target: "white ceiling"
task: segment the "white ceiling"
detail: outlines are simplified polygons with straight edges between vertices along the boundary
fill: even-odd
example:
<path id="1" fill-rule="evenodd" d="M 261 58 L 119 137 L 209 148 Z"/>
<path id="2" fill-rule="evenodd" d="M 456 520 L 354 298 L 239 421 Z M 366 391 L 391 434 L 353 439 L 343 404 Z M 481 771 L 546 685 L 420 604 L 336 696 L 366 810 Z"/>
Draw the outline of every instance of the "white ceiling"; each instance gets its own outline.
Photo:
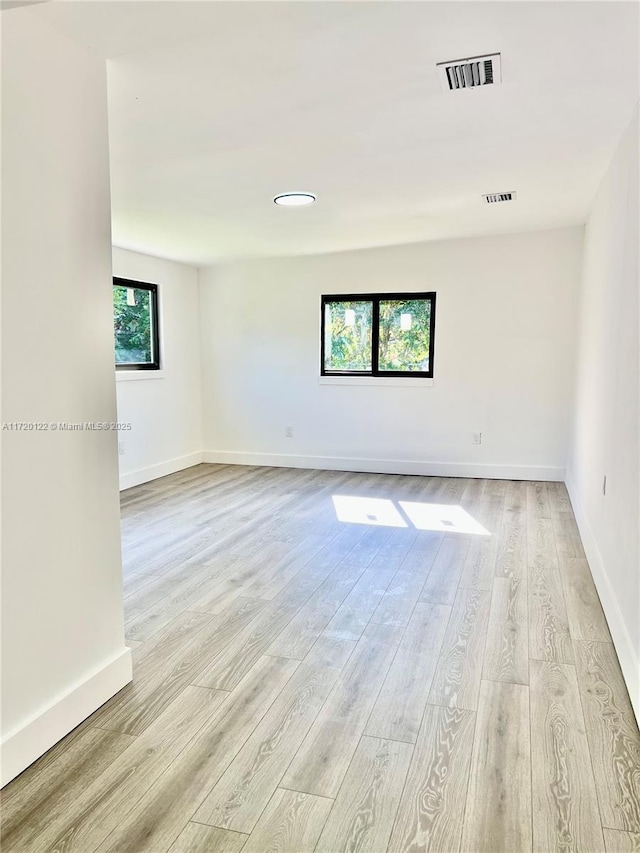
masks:
<path id="1" fill-rule="evenodd" d="M 114 243 L 138 251 L 199 264 L 239 257 L 301 254 L 570 225 L 584 222 L 594 194 L 638 98 L 638 6 L 630 2 L 176 2 L 55 2 L 35 7 L 26 13 L 44 16 L 108 59 Z M 444 94 L 435 69 L 436 62 L 498 51 L 502 54 L 503 85 Z M 299 189 L 316 193 L 319 201 L 309 208 L 280 208 L 270 201 L 276 193 Z M 517 202 L 487 206 L 480 197 L 485 192 L 517 190 Z"/>

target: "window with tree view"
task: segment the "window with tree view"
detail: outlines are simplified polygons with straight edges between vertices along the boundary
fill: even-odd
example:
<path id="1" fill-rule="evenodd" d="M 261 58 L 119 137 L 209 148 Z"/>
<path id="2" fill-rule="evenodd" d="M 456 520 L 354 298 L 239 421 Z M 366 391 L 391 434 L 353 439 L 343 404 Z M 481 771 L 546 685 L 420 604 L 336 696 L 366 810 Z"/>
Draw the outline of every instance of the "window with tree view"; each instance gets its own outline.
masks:
<path id="1" fill-rule="evenodd" d="M 160 366 L 157 285 L 144 283 L 114 277 L 113 286 L 115 352 L 116 369 L 139 369 L 158 370 Z"/>
<path id="2" fill-rule="evenodd" d="M 435 317 L 435 292 L 421 293 L 334 295 L 322 297 L 321 374 L 328 375 L 411 376 L 433 378 Z"/>

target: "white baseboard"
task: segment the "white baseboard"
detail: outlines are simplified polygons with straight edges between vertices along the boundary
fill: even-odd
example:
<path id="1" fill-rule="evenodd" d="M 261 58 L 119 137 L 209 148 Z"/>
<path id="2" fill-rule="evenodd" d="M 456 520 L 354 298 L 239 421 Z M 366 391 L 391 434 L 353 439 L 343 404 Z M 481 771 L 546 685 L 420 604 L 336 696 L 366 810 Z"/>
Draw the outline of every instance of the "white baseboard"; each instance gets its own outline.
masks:
<path id="1" fill-rule="evenodd" d="M 578 497 L 577 490 L 571 478 L 567 475 L 566 484 L 585 552 L 599 597 L 605 614 L 636 718 L 640 722 L 640 661 L 629 634 L 619 605 L 617 596 L 611 582 L 595 536 L 583 507 Z"/>
<path id="2" fill-rule="evenodd" d="M 5 736 L 2 741 L 2 753 L 0 786 L 4 786 L 82 722 L 99 707 L 132 680 L 132 661 L 130 649 L 125 648 L 115 657 L 81 681 L 73 685 L 63 694 Z"/>
<path id="3" fill-rule="evenodd" d="M 197 452 L 189 455 L 177 458 L 142 469 L 120 475 L 120 491 L 124 490 L 185 469 L 194 466 L 203 462 L 203 456 L 202 452 Z"/>
<path id="4" fill-rule="evenodd" d="M 564 468 L 466 463 L 451 463 L 401 460 L 297 455 L 232 451 L 204 451 L 202 461 L 208 463 L 233 464 L 253 466 L 282 467 L 360 472 L 452 477 L 525 480 L 562 482 L 564 478 Z"/>

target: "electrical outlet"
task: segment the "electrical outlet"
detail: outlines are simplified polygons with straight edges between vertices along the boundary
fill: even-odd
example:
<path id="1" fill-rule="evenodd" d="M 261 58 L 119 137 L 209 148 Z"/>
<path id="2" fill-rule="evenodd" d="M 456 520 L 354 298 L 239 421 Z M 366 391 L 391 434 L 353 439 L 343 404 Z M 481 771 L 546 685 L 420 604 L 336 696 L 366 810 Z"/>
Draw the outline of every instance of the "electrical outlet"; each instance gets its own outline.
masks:
<path id="1" fill-rule="evenodd" d="M 606 478 L 606 474 L 603 479 L 603 484 L 602 488 L 603 496 L 606 496 L 607 476 Z"/>
<path id="2" fill-rule="evenodd" d="M 285 429 L 285 436 L 289 438 L 293 438 L 294 434 L 293 426 L 286 426 Z"/>
<path id="3" fill-rule="evenodd" d="M 119 455 L 124 455 L 125 453 L 125 444 L 123 441 L 119 441 L 118 444 L 118 451 Z"/>
<path id="4" fill-rule="evenodd" d="M 472 436 L 472 444 L 476 445 L 480 445 L 482 442 L 482 433 L 480 432 L 474 432 Z"/>

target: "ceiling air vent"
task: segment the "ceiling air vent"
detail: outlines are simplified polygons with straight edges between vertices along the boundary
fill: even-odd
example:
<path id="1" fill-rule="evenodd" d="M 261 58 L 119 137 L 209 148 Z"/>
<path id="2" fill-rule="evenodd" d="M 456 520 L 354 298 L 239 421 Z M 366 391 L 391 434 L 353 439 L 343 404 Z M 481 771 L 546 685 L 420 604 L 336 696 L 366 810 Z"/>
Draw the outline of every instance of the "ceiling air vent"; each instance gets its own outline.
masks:
<path id="1" fill-rule="evenodd" d="M 436 65 L 444 91 L 450 91 L 461 89 L 468 89 L 501 83 L 501 64 L 500 53 L 474 57 L 439 63 Z"/>
<path id="2" fill-rule="evenodd" d="M 511 201 L 516 199 L 516 192 L 512 192 L 492 193 L 483 195 L 484 200 L 489 204 L 501 202 L 506 202 Z"/>

